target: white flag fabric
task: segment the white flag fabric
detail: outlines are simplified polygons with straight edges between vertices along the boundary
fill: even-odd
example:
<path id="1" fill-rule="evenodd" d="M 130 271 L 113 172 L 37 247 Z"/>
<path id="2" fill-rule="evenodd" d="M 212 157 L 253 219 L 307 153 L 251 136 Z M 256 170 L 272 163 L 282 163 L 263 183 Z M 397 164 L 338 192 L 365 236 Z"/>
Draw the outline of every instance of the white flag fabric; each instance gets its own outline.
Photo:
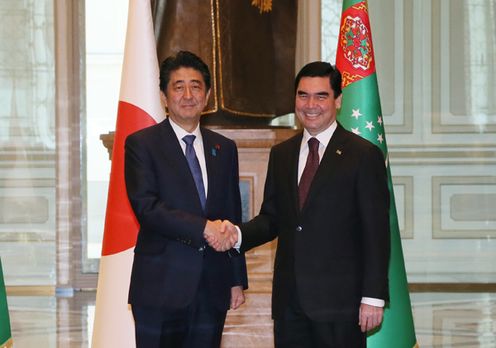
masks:
<path id="1" fill-rule="evenodd" d="M 162 121 L 166 117 L 160 102 L 159 79 L 159 71 L 150 5 L 150 0 L 130 0 L 124 57 L 116 129 L 114 136 L 113 152 L 102 251 L 97 289 L 96 306 L 92 342 L 92 348 L 106 348 L 110 347 L 129 348 L 135 347 L 135 339 L 134 322 L 130 308 L 127 302 L 134 248 L 139 227 L 127 197 L 124 179 L 124 141 L 129 134 Z"/>

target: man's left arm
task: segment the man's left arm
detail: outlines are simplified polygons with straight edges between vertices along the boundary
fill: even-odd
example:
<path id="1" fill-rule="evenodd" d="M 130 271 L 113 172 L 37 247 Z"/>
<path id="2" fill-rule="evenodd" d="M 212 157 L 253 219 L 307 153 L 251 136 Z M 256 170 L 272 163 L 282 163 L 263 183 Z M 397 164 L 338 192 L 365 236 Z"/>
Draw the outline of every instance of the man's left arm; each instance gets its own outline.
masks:
<path id="1" fill-rule="evenodd" d="M 387 175 L 384 158 L 381 151 L 377 146 L 369 147 L 367 152 L 362 159 L 358 183 L 359 205 L 358 209 L 360 216 L 362 231 L 363 269 L 363 278 L 362 299 L 360 309 L 359 324 L 364 332 L 378 326 L 382 321 L 385 301 L 389 299 L 388 288 L 388 271 L 390 251 L 389 204 L 389 193 Z"/>
<path id="2" fill-rule="evenodd" d="M 235 249 L 232 249 L 228 251 L 230 257 L 232 273 L 231 308 L 235 309 L 244 302 L 243 290 L 248 288 L 248 284 L 246 263 L 244 254 Z M 236 145 L 233 143 L 233 153 L 231 157 L 232 161 L 230 166 L 229 187 L 229 199 L 231 210 L 229 220 L 237 224 L 241 222 L 242 215 L 241 204 L 241 199 L 239 183 L 239 172 L 238 155 Z"/>

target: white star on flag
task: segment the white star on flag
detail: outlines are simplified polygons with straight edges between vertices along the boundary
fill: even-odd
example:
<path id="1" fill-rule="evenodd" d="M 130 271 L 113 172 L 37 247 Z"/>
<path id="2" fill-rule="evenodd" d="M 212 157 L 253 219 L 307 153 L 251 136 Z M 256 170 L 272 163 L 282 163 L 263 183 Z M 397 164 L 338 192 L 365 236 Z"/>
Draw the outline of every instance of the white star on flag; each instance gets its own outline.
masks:
<path id="1" fill-rule="evenodd" d="M 351 128 L 352 132 L 357 135 L 360 135 L 361 134 L 358 128 L 358 127 L 356 128 Z"/>
<path id="2" fill-rule="evenodd" d="M 360 109 L 352 109 L 352 113 L 351 117 L 355 117 L 358 120 L 359 117 L 363 115 L 360 113 Z"/>
<path id="3" fill-rule="evenodd" d="M 382 120 L 382 117 L 380 116 L 378 116 L 378 119 L 377 121 L 381 126 L 383 122 Z"/>
<path id="4" fill-rule="evenodd" d="M 368 131 L 372 131 L 373 127 L 374 129 L 375 127 L 372 123 L 372 121 L 366 121 L 367 125 L 364 127 L 370 130 Z"/>
<path id="5" fill-rule="evenodd" d="M 384 140 L 383 137 L 383 135 L 382 134 L 378 134 L 378 136 L 377 141 L 378 141 L 382 144 Z"/>

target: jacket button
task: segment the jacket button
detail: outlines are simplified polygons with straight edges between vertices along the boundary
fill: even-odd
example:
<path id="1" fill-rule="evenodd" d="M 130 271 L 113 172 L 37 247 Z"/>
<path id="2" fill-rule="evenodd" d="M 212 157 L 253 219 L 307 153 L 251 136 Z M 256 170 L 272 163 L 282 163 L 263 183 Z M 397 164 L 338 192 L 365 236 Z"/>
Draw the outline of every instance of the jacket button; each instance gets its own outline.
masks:
<path id="1" fill-rule="evenodd" d="M 296 229 L 297 232 L 301 232 L 303 228 L 301 226 L 297 226 Z"/>

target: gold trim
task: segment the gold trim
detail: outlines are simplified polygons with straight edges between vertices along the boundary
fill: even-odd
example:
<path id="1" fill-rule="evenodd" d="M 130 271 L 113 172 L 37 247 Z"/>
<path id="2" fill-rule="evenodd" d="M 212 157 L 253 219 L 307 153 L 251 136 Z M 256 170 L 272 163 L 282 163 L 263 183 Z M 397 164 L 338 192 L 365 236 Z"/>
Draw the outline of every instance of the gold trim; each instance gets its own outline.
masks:
<path id="1" fill-rule="evenodd" d="M 275 114 L 256 113 L 248 112 L 242 112 L 231 109 L 225 106 L 222 99 L 222 108 L 234 114 L 236 114 L 246 116 L 256 116 L 271 117 L 275 117 Z"/>
<path id="2" fill-rule="evenodd" d="M 216 48 L 215 50 L 217 40 L 216 39 L 215 17 L 214 10 L 214 0 L 210 0 L 211 10 L 211 17 L 212 43 L 212 57 L 213 63 L 212 61 L 213 89 L 213 97 L 214 105 L 213 109 L 204 111 L 203 110 L 202 114 L 213 113 L 218 111 L 218 107 L 217 84 L 217 73 L 216 52 Z"/>
<path id="3" fill-rule="evenodd" d="M 224 106 L 223 85 L 222 80 L 223 82 L 222 71 L 222 59 L 220 43 L 220 21 L 219 0 L 216 0 L 216 9 L 215 18 L 216 20 L 215 35 L 217 39 L 215 42 L 214 48 L 219 55 L 219 86 L 220 84 L 219 92 L 221 104 L 222 109 Z"/>
<path id="4" fill-rule="evenodd" d="M 260 117 L 273 117 L 276 115 L 274 114 L 246 112 L 245 112 L 232 109 L 225 106 L 224 96 L 223 91 L 222 58 L 222 54 L 220 42 L 221 41 L 220 34 L 220 11 L 219 0 L 216 0 L 216 27 L 217 29 L 216 34 L 217 40 L 214 45 L 217 49 L 219 57 L 219 81 L 220 89 L 219 87 L 220 101 L 221 109 L 237 115 Z"/>
<path id="5" fill-rule="evenodd" d="M 55 296 L 55 286 L 6 286 L 6 292 L 8 296 Z"/>
<path id="6" fill-rule="evenodd" d="M 366 3 L 357 3 L 359 4 L 352 5 L 352 8 L 358 11 L 362 11 L 366 12 L 367 16 L 368 14 L 368 8 Z"/>
<path id="7" fill-rule="evenodd" d="M 28 242 L 33 243 L 39 243 L 54 242 L 55 240 L 54 235 L 49 235 L 45 232 L 41 232 L 27 231 L 23 229 L 15 232 L 2 232 L 0 235 L 0 242 L 20 242 L 24 243 Z M 26 223 L 25 221 L 21 221 L 21 223 Z"/>
<path id="8" fill-rule="evenodd" d="M 7 341 L 2 344 L 0 344 L 0 348 L 13 348 L 13 342 L 12 338 L 9 338 Z"/>
<path id="9" fill-rule="evenodd" d="M 272 10 L 272 0 L 252 0 L 251 5 L 258 8 L 260 13 L 261 14 L 265 12 L 271 12 Z"/>
<path id="10" fill-rule="evenodd" d="M 408 286 L 410 292 L 415 292 L 419 293 L 424 292 L 451 292 L 455 293 L 472 292 L 496 292 L 496 283 L 410 283 Z"/>
<path id="11" fill-rule="evenodd" d="M 414 348 L 420 348 L 419 343 L 418 345 L 417 341 L 413 347 Z"/>
<path id="12" fill-rule="evenodd" d="M 56 179 L 46 179 L 40 178 L 34 179 L 28 180 L 30 179 L 20 179 L 14 178 L 10 179 L 2 178 L 0 181 L 0 188 L 18 187 L 25 188 L 30 188 L 34 187 L 39 188 L 50 188 L 55 187 L 56 183 Z"/>

